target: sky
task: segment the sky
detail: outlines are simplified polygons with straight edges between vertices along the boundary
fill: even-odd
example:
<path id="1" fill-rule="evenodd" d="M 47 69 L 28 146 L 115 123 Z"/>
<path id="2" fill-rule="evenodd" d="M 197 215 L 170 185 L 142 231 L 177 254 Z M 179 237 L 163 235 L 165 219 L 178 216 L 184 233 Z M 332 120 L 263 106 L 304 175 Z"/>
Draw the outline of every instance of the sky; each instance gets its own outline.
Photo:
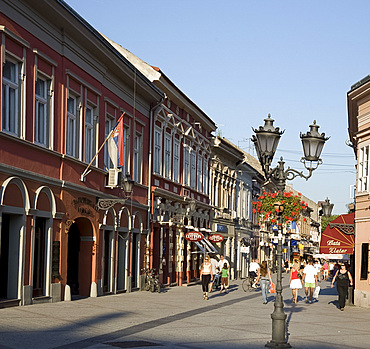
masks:
<path id="1" fill-rule="evenodd" d="M 264 124 L 264 120 L 269 113 L 275 121 L 274 125 L 285 131 L 281 138 L 272 166 L 276 166 L 281 155 L 288 166 L 308 174 L 300 160 L 303 154 L 299 135 L 308 131 L 314 119 L 320 127 L 319 131 L 331 137 L 325 144 L 321 158 L 323 162 L 308 181 L 296 177 L 291 183 L 296 190 L 315 202 L 329 198 L 334 205 L 333 214 L 347 213 L 347 204 L 353 202 L 352 188 L 356 179 L 354 150 L 346 144 L 348 133 L 347 93 L 353 84 L 370 74 L 370 49 L 367 17 L 370 12 L 370 1 L 320 0 L 301 1 L 291 0 L 278 1 L 232 0 L 228 1 L 208 0 L 65 0 L 71 7 L 97 30 L 127 49 L 149 64 L 158 67 L 201 109 L 215 122 L 218 128 L 217 132 L 251 154 L 255 155 L 250 139 L 253 133 L 252 129 Z"/>

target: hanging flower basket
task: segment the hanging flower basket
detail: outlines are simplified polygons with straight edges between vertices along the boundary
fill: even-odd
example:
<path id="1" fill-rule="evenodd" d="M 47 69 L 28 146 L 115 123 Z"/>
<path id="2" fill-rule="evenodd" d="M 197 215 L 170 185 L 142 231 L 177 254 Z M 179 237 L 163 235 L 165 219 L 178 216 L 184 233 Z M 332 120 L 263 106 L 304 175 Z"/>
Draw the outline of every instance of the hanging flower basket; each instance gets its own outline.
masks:
<path id="1" fill-rule="evenodd" d="M 274 193 L 268 192 L 264 192 L 260 197 L 259 195 L 258 201 L 252 202 L 253 206 L 253 213 L 258 213 L 258 223 L 269 221 L 272 223 L 278 223 L 278 215 L 276 211 L 276 206 L 273 205 L 277 203 L 284 205 L 284 210 L 281 215 L 282 215 L 282 221 L 285 223 L 293 221 L 297 221 L 299 217 L 302 210 L 307 209 L 308 204 L 303 201 L 302 202 L 301 193 L 295 194 L 292 192 Z"/>

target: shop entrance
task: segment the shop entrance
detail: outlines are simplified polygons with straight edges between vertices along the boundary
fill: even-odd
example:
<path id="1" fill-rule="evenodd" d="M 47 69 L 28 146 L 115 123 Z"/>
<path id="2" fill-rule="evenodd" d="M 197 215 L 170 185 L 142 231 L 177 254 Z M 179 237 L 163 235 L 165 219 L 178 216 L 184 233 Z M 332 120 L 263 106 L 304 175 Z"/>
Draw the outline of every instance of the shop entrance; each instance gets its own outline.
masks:
<path id="1" fill-rule="evenodd" d="M 131 266 L 131 275 L 132 289 L 133 289 L 138 287 L 138 277 L 139 271 L 138 273 L 139 263 L 139 249 L 140 233 L 132 233 L 132 239 L 131 243 L 132 245 Z"/>
<path id="2" fill-rule="evenodd" d="M 19 299 L 19 294 L 18 290 L 19 282 L 19 249 L 21 230 L 23 226 L 23 220 L 21 215 L 3 214 L 2 219 L 0 239 L 0 299 Z"/>
<path id="3" fill-rule="evenodd" d="M 46 252 L 46 219 L 44 218 L 37 217 L 35 223 L 34 255 L 33 278 L 33 297 L 45 296 L 45 280 L 46 272 L 45 274 Z"/>
<path id="4" fill-rule="evenodd" d="M 71 226 L 68 233 L 68 249 L 67 272 L 67 283 L 71 289 L 71 295 L 78 295 L 84 297 L 88 297 L 90 293 L 90 288 L 92 280 L 92 265 L 93 243 L 93 232 L 91 222 L 85 218 L 78 218 Z"/>
<path id="5" fill-rule="evenodd" d="M 119 233 L 118 234 L 118 248 L 117 269 L 117 289 L 118 291 L 126 289 L 126 277 L 127 273 L 126 269 L 127 247 L 127 233 L 123 233 L 121 232 Z"/>

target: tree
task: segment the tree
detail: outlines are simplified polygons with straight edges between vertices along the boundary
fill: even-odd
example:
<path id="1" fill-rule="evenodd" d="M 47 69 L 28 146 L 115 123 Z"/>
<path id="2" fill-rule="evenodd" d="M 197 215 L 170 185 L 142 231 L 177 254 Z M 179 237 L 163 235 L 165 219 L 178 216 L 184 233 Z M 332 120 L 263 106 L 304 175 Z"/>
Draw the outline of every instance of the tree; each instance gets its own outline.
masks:
<path id="1" fill-rule="evenodd" d="M 327 216 L 322 216 L 321 219 L 321 232 L 323 232 L 329 223 L 338 217 L 340 216 L 338 215 L 333 215 L 326 217 Z"/>

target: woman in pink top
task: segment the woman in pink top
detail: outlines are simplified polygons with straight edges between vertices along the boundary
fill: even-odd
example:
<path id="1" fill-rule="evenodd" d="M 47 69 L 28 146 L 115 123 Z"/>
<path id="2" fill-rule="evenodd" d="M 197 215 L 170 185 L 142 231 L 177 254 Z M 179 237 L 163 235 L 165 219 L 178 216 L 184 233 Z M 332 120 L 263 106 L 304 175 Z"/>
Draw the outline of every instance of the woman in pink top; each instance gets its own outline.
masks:
<path id="1" fill-rule="evenodd" d="M 293 303 L 297 303 L 298 294 L 298 290 L 302 288 L 301 276 L 300 271 L 300 264 L 298 260 L 294 258 L 292 269 L 291 267 L 289 283 L 292 290 L 293 299 Z"/>
<path id="2" fill-rule="evenodd" d="M 323 266 L 324 272 L 324 280 L 327 280 L 328 278 L 328 274 L 329 266 L 327 262 L 326 260 Z"/>

